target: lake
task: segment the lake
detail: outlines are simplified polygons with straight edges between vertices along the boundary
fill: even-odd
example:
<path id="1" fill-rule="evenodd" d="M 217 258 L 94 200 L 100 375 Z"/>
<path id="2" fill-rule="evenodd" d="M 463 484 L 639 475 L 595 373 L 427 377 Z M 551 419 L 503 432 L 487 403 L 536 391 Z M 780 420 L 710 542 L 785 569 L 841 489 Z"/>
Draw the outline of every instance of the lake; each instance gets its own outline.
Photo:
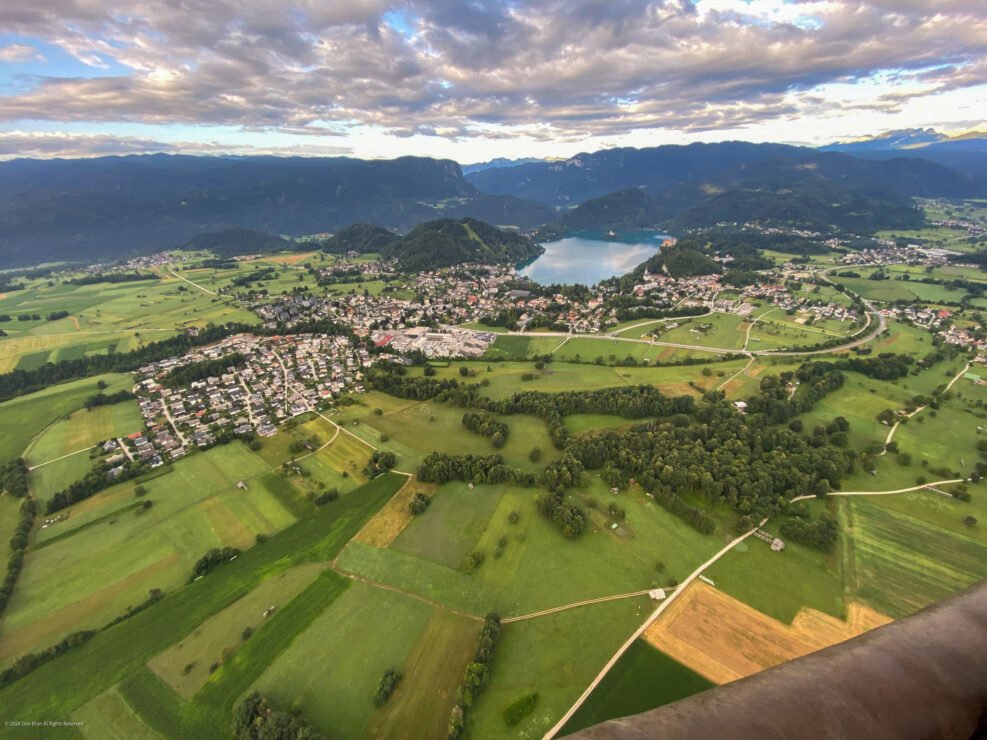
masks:
<path id="1" fill-rule="evenodd" d="M 604 279 L 629 272 L 658 251 L 662 242 L 668 236 L 655 232 L 622 232 L 617 240 L 604 240 L 602 232 L 583 232 L 560 240 L 541 244 L 546 251 L 533 261 L 518 268 L 519 274 L 530 278 L 540 284 L 578 284 L 593 285 Z"/>

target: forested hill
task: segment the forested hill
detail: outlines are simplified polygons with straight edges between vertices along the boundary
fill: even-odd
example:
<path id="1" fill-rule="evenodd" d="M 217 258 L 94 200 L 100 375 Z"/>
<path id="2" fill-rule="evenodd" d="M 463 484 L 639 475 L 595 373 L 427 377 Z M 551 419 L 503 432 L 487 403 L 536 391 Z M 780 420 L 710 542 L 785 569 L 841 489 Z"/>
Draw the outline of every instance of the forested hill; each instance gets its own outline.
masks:
<path id="1" fill-rule="evenodd" d="M 411 272 L 446 267 L 467 262 L 494 263 L 518 262 L 533 258 L 543 251 L 542 247 L 520 234 L 504 231 L 475 219 L 443 219 L 420 224 L 391 248 L 389 255 L 397 257 L 402 270 Z"/>
<path id="2" fill-rule="evenodd" d="M 656 203 L 639 188 L 630 188 L 588 201 L 565 214 L 560 220 L 559 225 L 566 230 L 626 229 L 648 228 L 656 225 L 662 218 Z"/>
<path id="3" fill-rule="evenodd" d="M 685 210 L 668 222 L 670 228 L 680 230 L 724 224 L 758 223 L 767 226 L 791 226 L 824 233 L 836 229 L 865 235 L 881 229 L 918 229 L 924 224 L 924 215 L 907 198 L 886 191 L 853 189 L 825 179 L 791 178 L 780 177 L 755 183 L 742 183 L 735 187 L 716 194 Z"/>
<path id="4" fill-rule="evenodd" d="M 324 251 L 335 254 L 344 254 L 351 251 L 361 253 L 389 253 L 402 237 L 382 227 L 373 224 L 357 223 L 343 228 L 326 241 L 323 247 Z"/>
<path id="5" fill-rule="evenodd" d="M 942 175 L 943 167 L 918 160 L 895 160 L 887 162 L 867 162 L 835 154 L 821 153 L 810 162 L 784 158 L 748 163 L 713 174 L 701 183 L 685 182 L 654 193 L 644 188 L 624 189 L 586 202 L 566 213 L 558 222 L 543 229 L 547 235 L 590 229 L 625 229 L 659 227 L 680 231 L 723 224 L 758 223 L 767 226 L 788 226 L 823 232 L 840 231 L 864 234 L 883 229 L 914 229 L 923 226 L 923 214 L 913 205 L 911 195 L 928 195 L 944 185 L 922 179 L 922 173 Z"/>
<path id="6" fill-rule="evenodd" d="M 636 268 L 633 274 L 643 276 L 645 271 L 652 274 L 665 273 L 672 277 L 679 278 L 705 275 L 718 274 L 723 271 L 721 265 L 704 252 L 698 243 L 689 240 L 680 242 L 673 247 L 663 249 Z"/>
<path id="7" fill-rule="evenodd" d="M 177 247 L 201 233 L 243 229 L 275 234 L 298 235 L 332 231 L 358 220 L 371 222 L 404 231 L 438 216 L 481 218 L 494 223 L 526 228 L 540 225 L 556 218 L 551 208 L 509 196 L 483 194 L 464 180 L 459 165 L 453 161 L 413 157 L 379 161 L 333 158 L 217 157 L 155 155 L 71 160 L 17 160 L 0 163 L 0 268 L 58 260 L 90 261 L 95 258 L 113 258 Z"/>
<path id="8" fill-rule="evenodd" d="M 476 219 L 439 219 L 421 224 L 403 237 L 373 224 L 355 224 L 342 230 L 326 242 L 325 251 L 333 253 L 344 253 L 348 251 L 380 253 L 384 258 L 397 258 L 401 269 L 410 272 L 434 269 L 470 262 L 493 264 L 524 261 L 540 254 L 544 250 L 531 240 L 519 234 L 502 230 Z"/>
<path id="9" fill-rule="evenodd" d="M 197 235 L 191 239 L 183 247 L 190 250 L 209 250 L 221 256 L 232 256 L 241 254 L 274 252 L 290 248 L 292 242 L 272 234 L 246 229 L 229 229 L 221 231 L 208 232 Z"/>

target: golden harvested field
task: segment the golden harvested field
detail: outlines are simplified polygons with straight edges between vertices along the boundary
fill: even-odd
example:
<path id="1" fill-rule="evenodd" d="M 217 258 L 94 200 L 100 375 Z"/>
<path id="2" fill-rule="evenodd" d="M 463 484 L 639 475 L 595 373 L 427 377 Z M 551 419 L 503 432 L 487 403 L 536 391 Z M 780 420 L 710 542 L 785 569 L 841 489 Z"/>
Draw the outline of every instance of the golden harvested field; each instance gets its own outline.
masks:
<path id="1" fill-rule="evenodd" d="M 433 484 L 420 483 L 416 478 L 411 478 L 363 528 L 353 539 L 380 548 L 386 548 L 396 539 L 410 522 L 413 517 L 409 509 L 409 504 L 416 493 L 423 493 L 432 497 L 438 488 Z"/>
<path id="2" fill-rule="evenodd" d="M 698 581 L 693 583 L 659 620 L 649 627 L 644 636 L 649 643 L 713 682 L 722 684 L 748 676 L 770 667 L 851 638 L 891 621 L 888 617 L 860 603 L 852 602 L 848 605 L 848 620 L 844 622 L 814 609 L 804 608 L 799 611 L 791 625 L 787 625 L 704 583 Z"/>

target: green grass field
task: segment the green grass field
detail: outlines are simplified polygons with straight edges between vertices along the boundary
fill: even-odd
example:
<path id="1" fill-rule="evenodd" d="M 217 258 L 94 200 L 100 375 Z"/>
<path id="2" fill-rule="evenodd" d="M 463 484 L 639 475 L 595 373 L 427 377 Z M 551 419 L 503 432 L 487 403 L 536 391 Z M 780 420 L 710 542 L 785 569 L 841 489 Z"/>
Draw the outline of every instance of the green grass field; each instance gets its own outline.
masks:
<path id="1" fill-rule="evenodd" d="M 865 277 L 857 278 L 838 277 L 833 279 L 865 299 L 881 302 L 906 301 L 933 302 L 958 302 L 966 295 L 966 291 L 948 286 L 893 279 L 883 280 L 872 280 L 866 277 L 868 273 L 860 272 Z"/>
<path id="2" fill-rule="evenodd" d="M 714 686 L 711 682 L 642 640 L 637 640 L 614 666 L 599 685 L 564 727 L 559 735 L 563 736 L 608 720 L 640 713 L 698 693 Z"/>
<path id="3" fill-rule="evenodd" d="M 842 619 L 846 617 L 843 579 L 838 556 L 825 554 L 788 541 L 782 553 L 773 552 L 767 544 L 759 540 L 751 539 L 740 544 L 711 567 L 705 574 L 714 581 L 716 587 L 768 615 L 789 624 L 801 607 L 810 607 Z M 770 532 L 775 533 L 770 522 L 765 527 Z"/>
<path id="4" fill-rule="evenodd" d="M 17 707 L 24 718 L 67 718 L 80 707 L 122 681 L 124 699 L 152 729 L 171 729 L 161 734 L 171 737 L 215 737 L 224 734 L 233 705 L 283 649 L 344 591 L 349 581 L 328 572 L 277 613 L 215 673 L 190 704 L 183 705 L 178 696 L 143 665 L 147 660 L 178 642 L 211 616 L 225 608 L 272 576 L 300 562 L 332 559 L 341 548 L 405 481 L 400 475 L 385 475 L 366 485 L 358 495 L 347 496 L 299 521 L 198 582 L 178 589 L 153 606 L 0 691 L 0 704 Z"/>
<path id="5" fill-rule="evenodd" d="M 146 726 L 116 690 L 112 689 L 92 699 L 73 713 L 72 720 L 83 723 L 79 730 L 83 736 L 92 740 L 153 740 L 162 737 Z"/>
<path id="6" fill-rule="evenodd" d="M 461 491 L 466 496 L 498 495 L 501 499 L 473 548 L 486 554 L 485 562 L 472 576 L 457 569 L 400 551 L 400 541 L 387 550 L 359 543 L 349 544 L 339 560 L 339 568 L 425 596 L 448 606 L 481 615 L 492 610 L 504 616 L 520 615 L 591 598 L 640 590 L 666 584 L 672 578 L 681 579 L 720 546 L 718 537 L 702 536 L 639 494 L 625 493 L 615 498 L 627 511 L 626 536 L 615 536 L 604 521 L 604 528 L 590 527 L 577 543 L 565 540 L 556 529 L 538 514 L 534 502 L 536 490 L 479 486 L 472 491 Z M 462 519 L 441 520 L 447 509 L 430 507 L 409 535 L 417 542 L 422 536 L 415 529 L 429 529 L 435 538 L 444 537 L 442 549 L 436 548 L 450 564 L 469 538 L 459 533 Z M 597 499 L 604 510 L 611 497 L 605 486 L 595 478 L 582 494 Z M 500 558 L 493 557 L 502 536 L 509 541 Z M 520 514 L 519 524 L 510 525 L 507 518 L 513 510 Z M 567 578 L 544 578 L 544 573 L 567 572 Z M 471 532 L 478 522 L 470 521 Z M 442 527 L 453 531 L 443 534 Z"/>
<path id="7" fill-rule="evenodd" d="M 66 488 L 70 484 L 84 477 L 92 468 L 95 462 L 88 451 L 82 452 L 47 463 L 31 471 L 29 475 L 29 485 L 32 495 L 40 501 L 47 501 L 55 493 Z"/>
<path id="8" fill-rule="evenodd" d="M 0 301 L 0 310 L 11 315 L 24 312 L 45 315 L 53 311 L 67 310 L 71 316 L 52 322 L 10 322 L 5 329 L 9 336 L 0 339 L 0 373 L 19 367 L 39 366 L 45 362 L 110 351 L 111 345 L 116 352 L 130 351 L 143 343 L 164 339 L 187 328 L 235 321 L 254 324 L 258 321 L 254 314 L 232 303 L 231 299 L 212 296 L 171 276 L 163 280 L 129 283 L 76 286 L 61 282 L 50 288 L 45 282 L 39 282 Z"/>
<path id="9" fill-rule="evenodd" d="M 616 650 L 643 621 L 653 606 L 647 598 L 640 598 L 604 603 L 561 612 L 544 617 L 505 625 L 493 662 L 491 682 L 467 716 L 472 735 L 477 738 L 540 737 L 565 713 Z M 536 691 L 540 697 L 534 712 L 515 728 L 507 728 L 502 716 L 504 708 L 517 699 Z"/>
<path id="10" fill-rule="evenodd" d="M 538 373 L 530 362 L 452 362 L 449 367 L 437 369 L 436 377 L 459 379 L 459 367 L 465 365 L 476 372 L 471 382 L 489 381 L 489 385 L 480 389 L 483 394 L 495 398 L 509 397 L 520 390 L 531 390 L 550 393 L 571 390 L 594 390 L 613 387 L 644 384 L 657 387 L 668 395 L 698 395 L 688 382 L 693 381 L 705 388 L 714 387 L 718 381 L 715 374 L 721 371 L 731 376 L 747 364 L 746 358 L 741 360 L 720 361 L 709 364 L 653 367 L 623 367 L 555 361 L 549 364 L 545 373 Z M 531 381 L 521 381 L 520 376 L 525 373 L 535 373 L 537 377 Z M 409 402 L 397 400 L 396 407 L 406 408 Z M 421 369 L 413 368 L 408 372 L 412 375 L 421 374 Z M 708 376 L 703 375 L 703 368 L 709 368 L 712 374 Z M 367 400 L 368 404 L 380 406 L 379 402 Z M 659 348 L 663 351 L 675 352 L 667 348 Z M 383 394 L 367 394 L 378 397 Z"/>
<path id="11" fill-rule="evenodd" d="M 395 693 L 384 707 L 372 713 L 363 733 L 364 737 L 399 737 L 427 739 L 441 737 L 447 732 L 449 719 L 467 665 L 474 655 L 479 623 L 444 610 L 434 609 L 425 627 L 400 669 L 404 676 Z"/>
<path id="12" fill-rule="evenodd" d="M 101 380 L 107 384 L 104 393 L 112 393 L 122 390 L 129 390 L 132 384 L 131 376 L 124 374 L 107 374 L 53 386 L 38 392 L 11 399 L 0 404 L 0 460 L 7 461 L 21 456 L 32 440 L 39 435 L 50 425 L 81 408 L 86 398 L 101 391 L 96 384 Z"/>
<path id="13" fill-rule="evenodd" d="M 257 631 L 269 617 L 263 615 L 269 607 L 283 607 L 314 581 L 325 568 L 323 564 L 310 563 L 293 567 L 267 580 L 245 596 L 201 624 L 195 631 L 148 662 L 148 667 L 187 701 L 209 680 L 211 665 L 221 662 L 238 649 L 244 641 L 243 634 L 246 628 Z"/>
<path id="14" fill-rule="evenodd" d="M 889 319 L 887 333 L 880 336 L 868 345 L 874 353 L 887 352 L 893 352 L 899 354 L 909 354 L 915 356 L 922 356 L 933 351 L 932 338 L 928 330 L 909 324 Z"/>
<path id="15" fill-rule="evenodd" d="M 94 464 L 86 450 L 101 441 L 122 436 L 144 428 L 136 400 L 123 403 L 95 408 L 89 411 L 83 409 L 57 421 L 49 426 L 31 442 L 24 455 L 30 466 L 42 465 L 31 472 L 30 479 L 32 494 L 43 500 L 84 476 Z"/>
<path id="16" fill-rule="evenodd" d="M 472 551 L 497 507 L 505 490 L 505 486 L 487 486 L 480 490 L 469 491 L 465 483 L 454 482 L 443 485 L 433 496 L 426 513 L 416 516 L 390 547 L 405 554 L 422 558 L 453 569 L 459 568 L 466 556 Z"/>
<path id="17" fill-rule="evenodd" d="M 714 313 L 710 315 L 691 319 L 676 319 L 677 327 L 661 333 L 659 337 L 660 341 L 719 348 L 741 350 L 744 345 L 747 323 L 745 319 L 733 314 Z"/>
<path id="18" fill-rule="evenodd" d="M 144 599 L 151 588 L 174 590 L 189 576 L 193 562 L 211 547 L 225 546 L 250 547 L 258 533 L 269 535 L 291 524 L 295 517 L 260 485 L 253 485 L 253 478 L 267 473 L 267 466 L 244 446 L 236 443 L 178 461 L 173 472 L 145 484 L 153 507 L 146 511 L 134 509 L 133 482 L 122 483 L 68 509 L 69 519 L 39 531 L 7 611 L 0 643 L 0 661 L 8 662 L 20 654 L 47 645 L 74 630 L 100 626 Z M 231 481 L 248 480 L 248 491 L 240 491 Z"/>
<path id="19" fill-rule="evenodd" d="M 288 708 L 296 701 L 300 703 L 303 715 L 319 729 L 333 737 L 359 738 L 374 708 L 372 700 L 378 682 L 386 668 L 401 668 L 425 628 L 433 609 L 411 597 L 353 582 L 342 596 L 327 610 L 317 617 L 261 675 L 254 686 L 277 705 Z"/>
<path id="20" fill-rule="evenodd" d="M 880 611 L 896 618 L 910 614 L 972 584 L 987 576 L 987 546 L 966 536 L 933 527 L 908 515 L 860 498 L 853 498 L 844 509 L 844 525 L 852 534 L 852 546 L 847 550 L 845 568 L 851 590 L 857 597 Z"/>
<path id="21" fill-rule="evenodd" d="M 398 456 L 398 465 L 403 470 L 413 471 L 429 452 L 436 451 L 454 454 L 502 454 L 511 465 L 533 471 L 540 470 L 558 455 L 553 446 L 544 422 L 535 417 L 520 415 L 501 417 L 510 429 L 506 445 L 500 451 L 494 448 L 489 438 L 469 432 L 461 423 L 464 409 L 433 401 L 426 401 L 379 415 L 365 415 L 358 427 L 371 427 L 378 433 L 370 436 L 371 444 L 395 451 Z M 531 449 L 538 445 L 544 453 L 541 463 L 532 464 L 528 458 Z M 366 429 L 347 427 L 362 437 Z M 381 435 L 388 437 L 384 442 Z"/>

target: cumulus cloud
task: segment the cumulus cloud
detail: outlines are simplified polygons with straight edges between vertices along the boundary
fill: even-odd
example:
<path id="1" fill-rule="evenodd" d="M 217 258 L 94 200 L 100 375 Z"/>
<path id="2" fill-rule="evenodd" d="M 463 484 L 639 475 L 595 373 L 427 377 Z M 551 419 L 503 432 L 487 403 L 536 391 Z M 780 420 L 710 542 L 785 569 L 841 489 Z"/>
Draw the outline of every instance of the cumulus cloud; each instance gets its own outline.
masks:
<path id="1" fill-rule="evenodd" d="M 28 45 L 16 43 L 12 43 L 4 46 L 0 46 L 0 62 L 14 62 L 37 61 L 43 61 L 44 57 L 33 47 Z"/>
<path id="2" fill-rule="evenodd" d="M 54 44 L 101 73 L 42 77 L 0 99 L 0 120 L 209 124 L 337 136 L 356 126 L 375 127 L 400 136 L 489 137 L 517 129 L 558 139 L 616 135 L 640 129 L 669 128 L 687 132 L 742 127 L 818 108 L 823 85 L 854 84 L 883 74 L 884 90 L 871 98 L 828 101 L 835 108 L 893 111 L 913 98 L 987 83 L 987 8 L 975 0 L 665 0 L 473 0 L 408 0 L 398 4 L 377 0 L 331 3 L 313 0 L 120 0 L 111 4 L 78 0 L 39 0 L 0 7 L 0 30 Z"/>

